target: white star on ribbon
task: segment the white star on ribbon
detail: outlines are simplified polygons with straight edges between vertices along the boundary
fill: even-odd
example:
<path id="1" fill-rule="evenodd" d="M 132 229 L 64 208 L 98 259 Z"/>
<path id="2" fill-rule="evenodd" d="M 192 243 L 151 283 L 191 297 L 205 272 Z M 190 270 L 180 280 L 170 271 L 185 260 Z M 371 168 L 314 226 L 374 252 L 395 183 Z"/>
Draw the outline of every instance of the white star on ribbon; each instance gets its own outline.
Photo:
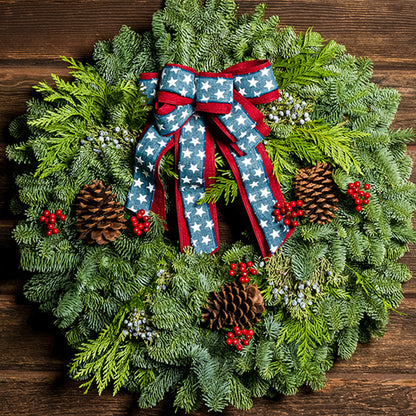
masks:
<path id="1" fill-rule="evenodd" d="M 255 143 L 256 141 L 256 137 L 252 132 L 247 138 L 250 144 L 251 143 Z"/>
<path id="2" fill-rule="evenodd" d="M 267 221 L 265 220 L 261 220 L 260 222 L 260 226 L 263 228 L 267 228 L 268 226 Z"/>
<path id="3" fill-rule="evenodd" d="M 204 159 L 205 155 L 205 153 L 201 150 L 199 150 L 198 154 L 197 152 L 197 157 L 198 157 L 202 160 Z"/>
<path id="4" fill-rule="evenodd" d="M 147 166 L 147 167 L 151 173 L 152 171 L 153 173 L 154 167 L 154 165 L 153 164 L 149 162 Z"/>
<path id="5" fill-rule="evenodd" d="M 183 152 L 183 157 L 186 158 L 191 158 L 192 154 L 192 153 L 189 149 L 185 149 Z"/>
<path id="6" fill-rule="evenodd" d="M 194 198 L 191 194 L 187 194 L 189 195 L 185 198 L 184 198 L 187 203 L 190 204 L 194 202 Z"/>
<path id="7" fill-rule="evenodd" d="M 167 117 L 167 119 L 169 122 L 173 122 L 175 118 L 175 115 L 171 113 L 171 115 L 170 113 Z"/>
<path id="8" fill-rule="evenodd" d="M 201 90 L 209 91 L 207 90 L 211 88 L 211 86 L 210 86 L 208 81 L 204 81 L 206 82 L 202 82 Z"/>
<path id="9" fill-rule="evenodd" d="M 225 78 L 217 78 L 217 83 L 223 85 L 225 81 Z"/>
<path id="10" fill-rule="evenodd" d="M 234 78 L 235 80 L 235 82 L 241 83 L 242 77 L 240 76 L 238 76 Z"/>
<path id="11" fill-rule="evenodd" d="M 176 88 L 177 79 L 171 78 L 168 81 L 169 87 L 173 87 L 174 85 Z"/>
<path id="12" fill-rule="evenodd" d="M 188 86 L 189 84 L 192 80 L 192 78 L 191 74 L 187 74 L 189 75 L 185 75 L 184 79 L 183 77 L 183 82 L 185 82 Z"/>
<path id="13" fill-rule="evenodd" d="M 140 178 L 136 179 L 134 182 L 134 186 L 140 188 L 142 188 L 140 187 L 144 184 L 143 183 L 140 179 Z"/>
<path id="14" fill-rule="evenodd" d="M 205 134 L 205 127 L 201 125 L 197 130 L 202 134 Z"/>
<path id="15" fill-rule="evenodd" d="M 191 179 L 187 176 L 186 176 L 182 179 L 183 183 L 191 184 L 189 183 L 191 183 Z"/>
<path id="16" fill-rule="evenodd" d="M 269 211 L 268 207 L 266 205 L 262 204 L 259 209 L 260 209 L 260 210 L 262 213 L 263 214 L 267 212 L 268 211 Z"/>
<path id="17" fill-rule="evenodd" d="M 181 90 L 178 92 L 182 95 L 180 96 L 186 96 L 187 92 L 188 91 L 184 88 L 186 87 L 183 87 L 182 90 Z"/>
<path id="18" fill-rule="evenodd" d="M 147 202 L 147 196 L 146 196 L 142 194 L 140 195 L 138 195 L 140 196 L 136 198 L 141 204 L 145 202 Z"/>
<path id="19" fill-rule="evenodd" d="M 202 243 L 207 244 L 212 241 L 209 237 L 208 235 L 204 236 L 202 239 Z"/>
<path id="20" fill-rule="evenodd" d="M 245 123 L 245 119 L 241 114 L 236 120 L 238 123 L 238 125 L 244 125 Z"/>
<path id="21" fill-rule="evenodd" d="M 155 132 L 153 131 L 151 131 L 147 133 L 146 138 L 152 140 L 156 138 Z"/>
<path id="22" fill-rule="evenodd" d="M 172 72 L 176 73 L 174 74 L 178 73 L 179 69 L 178 67 L 170 67 Z"/>
<path id="23" fill-rule="evenodd" d="M 250 87 L 257 87 L 257 83 L 260 82 L 253 77 L 252 79 L 248 80 L 248 81 L 250 85 Z"/>
<path id="24" fill-rule="evenodd" d="M 254 188 L 258 186 L 259 184 L 259 182 L 255 181 L 250 184 L 251 188 Z"/>
<path id="25" fill-rule="evenodd" d="M 195 146 L 199 145 L 200 143 L 199 139 L 196 137 L 195 137 L 191 140 L 191 144 L 193 144 Z"/>
<path id="26" fill-rule="evenodd" d="M 220 90 L 216 90 L 218 91 L 214 94 L 217 98 L 217 100 L 220 100 L 222 98 L 223 100 L 224 96 L 224 91 Z"/>
<path id="27" fill-rule="evenodd" d="M 257 198 L 256 200 L 257 196 L 254 194 L 250 194 L 249 197 L 249 201 L 252 202 L 257 202 Z"/>
<path id="28" fill-rule="evenodd" d="M 205 102 L 203 101 L 208 102 L 209 101 L 209 97 L 205 96 L 204 94 L 201 99 L 201 102 Z"/>
<path id="29" fill-rule="evenodd" d="M 270 191 L 266 188 L 263 189 L 259 192 L 261 192 L 261 196 L 266 198 L 270 195 Z"/>
<path id="30" fill-rule="evenodd" d="M 269 69 L 271 68 L 267 67 L 265 69 L 264 67 L 261 71 L 261 75 L 264 76 L 268 76 L 269 72 Z"/>
<path id="31" fill-rule="evenodd" d="M 192 131 L 194 127 L 189 123 L 187 123 L 184 127 L 184 131 L 187 132 L 192 132 Z"/>
<path id="32" fill-rule="evenodd" d="M 239 88 L 239 93 L 244 96 L 246 95 L 246 93 L 245 88 L 241 88 L 240 90 Z"/>
<path id="33" fill-rule="evenodd" d="M 196 223 L 196 222 L 190 227 L 192 228 L 194 233 L 198 231 L 200 231 L 201 224 L 200 223 Z"/>
<path id="34" fill-rule="evenodd" d="M 254 176 L 256 176 L 261 177 L 263 172 L 261 168 L 259 168 L 255 170 L 255 172 Z"/>
<path id="35" fill-rule="evenodd" d="M 155 188 L 156 187 L 152 184 L 149 184 L 146 188 L 148 189 L 151 194 L 154 190 Z"/>
<path id="36" fill-rule="evenodd" d="M 154 151 L 154 148 L 151 148 L 149 145 L 148 147 L 145 151 L 149 157 Z"/>
<path id="37" fill-rule="evenodd" d="M 273 230 L 272 234 L 272 238 L 275 239 L 280 237 L 280 231 L 277 230 Z"/>
<path id="38" fill-rule="evenodd" d="M 242 178 L 243 182 L 249 181 L 250 177 L 249 178 L 249 174 L 245 173 L 243 173 Z"/>
<path id="39" fill-rule="evenodd" d="M 208 220 L 210 221 L 206 221 L 205 229 L 206 228 L 212 229 L 214 226 L 214 224 L 212 220 Z"/>
<path id="40" fill-rule="evenodd" d="M 204 210 L 202 206 L 196 209 L 196 213 L 195 214 L 201 217 L 204 215 Z"/>
<path id="41" fill-rule="evenodd" d="M 265 84 L 265 88 L 266 88 L 270 91 L 273 87 L 273 82 L 269 80 L 269 82 L 268 80 Z"/>
<path id="42" fill-rule="evenodd" d="M 193 173 L 197 172 L 198 170 L 197 164 L 191 164 L 190 168 L 189 168 L 192 172 Z"/>
<path id="43" fill-rule="evenodd" d="M 249 158 L 247 158 L 243 160 L 242 163 L 246 168 L 251 164 L 251 159 Z"/>

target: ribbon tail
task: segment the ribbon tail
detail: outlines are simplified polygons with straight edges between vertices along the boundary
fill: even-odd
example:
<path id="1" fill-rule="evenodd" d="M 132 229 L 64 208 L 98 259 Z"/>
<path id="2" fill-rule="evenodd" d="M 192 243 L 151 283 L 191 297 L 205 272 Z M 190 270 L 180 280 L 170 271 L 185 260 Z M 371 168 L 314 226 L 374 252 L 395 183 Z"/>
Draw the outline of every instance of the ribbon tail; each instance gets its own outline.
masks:
<path id="1" fill-rule="evenodd" d="M 153 125 L 148 125 L 145 129 L 139 142 L 136 148 L 134 174 L 134 182 L 130 189 L 126 206 L 130 211 L 137 212 L 142 208 L 147 212 L 151 210 L 166 221 L 166 208 L 164 187 L 159 174 L 159 169 L 160 161 L 167 151 L 173 147 L 173 140 L 171 136 L 161 136 Z"/>
<path id="2" fill-rule="evenodd" d="M 198 204 L 198 200 L 204 195 L 207 179 L 215 174 L 214 151 L 214 145 L 212 137 L 207 132 L 203 120 L 198 116 L 194 115 L 180 132 L 175 135 L 175 159 L 178 170 L 178 179 L 176 180 L 175 191 L 178 220 L 179 236 L 181 249 L 187 246 L 193 246 L 196 252 L 206 252 L 213 253 L 218 250 L 218 225 L 216 208 L 211 204 Z"/>

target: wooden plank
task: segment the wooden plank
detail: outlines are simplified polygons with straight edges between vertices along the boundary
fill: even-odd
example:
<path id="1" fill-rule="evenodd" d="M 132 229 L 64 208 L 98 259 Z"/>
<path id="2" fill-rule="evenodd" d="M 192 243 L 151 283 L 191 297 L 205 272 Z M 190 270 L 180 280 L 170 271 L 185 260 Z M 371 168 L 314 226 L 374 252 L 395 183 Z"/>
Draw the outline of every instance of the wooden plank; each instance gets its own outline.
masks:
<path id="1" fill-rule="evenodd" d="M 137 30 L 149 29 L 153 12 L 161 7 L 162 1 L 137 0 L 133 3 L 128 0 L 104 0 L 100 1 L 86 0 L 74 2 L 70 0 L 53 1 L 17 0 L 13 1 L 1 0 L 0 5 L 0 37 L 3 41 L 0 57 L 0 62 L 9 63 L 14 61 L 41 60 L 56 61 L 61 54 L 85 58 L 89 56 L 92 44 L 98 40 L 112 38 L 117 32 L 123 23 Z M 348 46 L 348 50 L 353 54 L 370 56 L 376 62 L 383 62 L 389 69 L 414 66 L 416 59 L 411 40 L 414 35 L 415 14 L 413 0 L 390 1 L 386 0 L 374 0 L 370 2 L 363 0 L 332 1 L 328 0 L 306 0 L 294 2 L 289 0 L 268 1 L 267 16 L 278 14 L 283 27 L 289 25 L 303 31 L 312 26 L 325 37 L 333 39 Z M 258 0 L 240 1 L 239 13 L 253 12 Z"/>

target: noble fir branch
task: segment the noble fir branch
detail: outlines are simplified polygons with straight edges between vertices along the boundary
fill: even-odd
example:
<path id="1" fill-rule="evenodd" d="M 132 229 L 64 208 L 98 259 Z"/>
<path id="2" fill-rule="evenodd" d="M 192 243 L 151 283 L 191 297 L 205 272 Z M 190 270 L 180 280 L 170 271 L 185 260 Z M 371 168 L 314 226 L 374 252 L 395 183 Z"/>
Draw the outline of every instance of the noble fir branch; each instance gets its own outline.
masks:
<path id="1" fill-rule="evenodd" d="M 298 44 L 301 53 L 287 59 L 280 57 L 275 60 L 274 66 L 276 77 L 279 87 L 283 89 L 294 83 L 302 85 L 306 85 L 314 83 L 319 83 L 323 77 L 336 76 L 339 74 L 326 67 L 336 55 L 340 52 L 340 48 L 334 41 L 330 41 L 322 48 L 322 38 L 319 36 L 313 36 L 314 33 L 310 27 L 305 34 L 299 33 Z"/>
<path id="2" fill-rule="evenodd" d="M 198 202 L 198 204 L 211 203 L 216 203 L 222 196 L 224 199 L 226 204 L 233 203 L 238 194 L 238 188 L 236 180 L 234 179 L 230 170 L 218 170 L 218 173 L 222 173 L 222 176 L 215 177 L 211 178 L 215 181 L 206 189 L 205 194 Z"/>

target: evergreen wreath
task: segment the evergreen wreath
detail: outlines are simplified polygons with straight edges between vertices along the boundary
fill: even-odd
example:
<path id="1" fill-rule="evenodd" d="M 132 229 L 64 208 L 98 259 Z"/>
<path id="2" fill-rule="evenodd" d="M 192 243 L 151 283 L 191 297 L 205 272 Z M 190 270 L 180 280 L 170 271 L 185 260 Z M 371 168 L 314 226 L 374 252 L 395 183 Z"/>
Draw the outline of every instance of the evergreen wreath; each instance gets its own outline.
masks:
<path id="1" fill-rule="evenodd" d="M 241 409 L 251 408 L 253 397 L 294 394 L 303 383 L 320 390 L 325 384 L 325 374 L 337 357 L 350 358 L 358 344 L 383 335 L 390 313 L 402 300 L 402 284 L 412 276 L 407 267 L 397 261 L 416 240 L 411 220 L 416 202 L 416 187 L 408 180 L 413 165 L 405 150 L 413 131 L 389 129 L 400 100 L 397 91 L 371 84 L 372 62 L 348 55 L 343 46 L 327 41 L 311 29 L 297 35 L 292 27 L 278 28 L 279 17 L 264 18 L 265 5 L 259 5 L 253 14 L 236 17 L 237 4 L 231 0 L 167 0 L 165 7 L 154 14 L 151 31 L 139 34 L 124 26 L 113 40 L 99 42 L 94 48 L 94 65 L 84 64 L 65 57 L 75 81 L 67 82 L 52 74 L 55 88 L 42 81 L 35 89 L 42 97 L 30 100 L 27 113 L 10 123 L 10 133 L 20 142 L 7 147 L 8 158 L 18 163 L 15 180 L 18 192 L 12 203 L 13 212 L 24 216 L 12 232 L 21 252 L 21 268 L 34 274 L 24 286 L 25 296 L 55 317 L 70 346 L 77 350 L 69 371 L 72 378 L 83 381 L 86 391 L 95 383 L 100 394 L 111 383 L 115 395 L 121 388 L 140 393 L 139 407 L 154 407 L 169 390 L 175 394 L 174 405 L 190 413 L 204 403 L 212 411 L 221 411 L 229 404 Z M 170 215 L 175 212 L 175 181 L 179 177 L 174 152 L 165 152 L 158 168 L 167 193 L 168 233 L 162 216 L 142 210 L 133 213 L 124 209 L 134 178 L 135 150 L 152 110 L 139 78 L 142 73 L 157 72 L 170 63 L 216 73 L 237 64 L 254 60 L 269 60 L 280 91 L 280 99 L 258 105 L 270 130 L 263 143 L 285 199 L 269 209 L 277 227 L 282 222 L 292 235 L 272 256 L 263 257 L 252 234 L 241 225 L 232 226 L 239 233 L 237 242 L 221 245 L 215 254 L 199 252 L 190 247 L 180 249 Z M 239 186 L 227 161 L 215 148 L 216 172 L 198 205 L 223 201 L 224 210 L 240 210 Z"/>

